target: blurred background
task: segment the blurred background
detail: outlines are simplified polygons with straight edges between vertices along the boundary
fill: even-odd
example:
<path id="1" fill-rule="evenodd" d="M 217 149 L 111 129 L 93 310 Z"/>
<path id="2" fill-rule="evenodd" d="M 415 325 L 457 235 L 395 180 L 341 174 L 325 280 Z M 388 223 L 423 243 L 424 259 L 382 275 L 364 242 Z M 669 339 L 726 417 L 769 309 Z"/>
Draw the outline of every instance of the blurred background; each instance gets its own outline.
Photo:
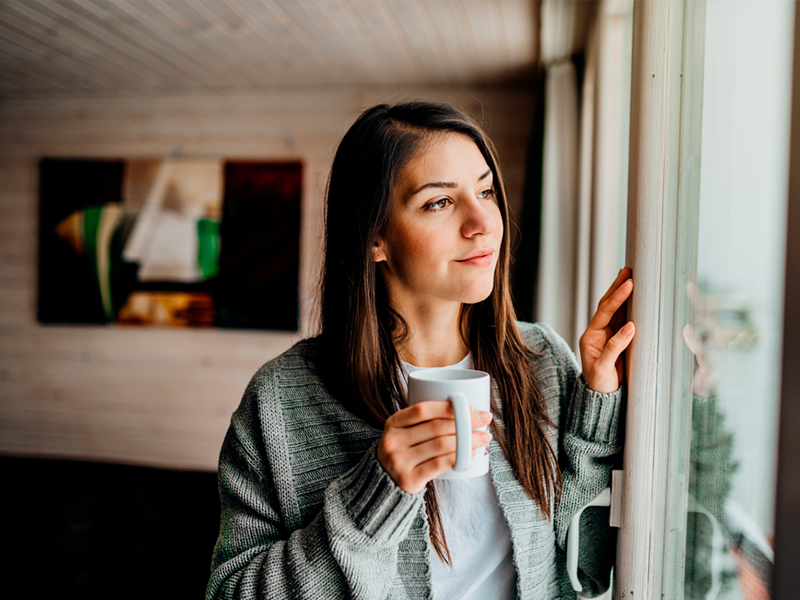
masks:
<path id="1" fill-rule="evenodd" d="M 0 566 L 7 597 L 197 598 L 203 594 L 219 518 L 215 472 L 220 444 L 245 386 L 259 366 L 315 330 L 324 192 L 335 145 L 361 110 L 377 103 L 421 98 L 450 102 L 469 112 L 486 130 L 498 148 L 514 219 L 514 294 L 521 319 L 549 322 L 575 348 L 595 305 L 626 260 L 634 2 L 628 0 L 8 0 L 0 3 L 0 463 L 7 478 L 2 503 L 13 560 Z M 691 277 L 674 285 L 691 295 L 695 366 L 713 366 L 713 384 L 714 410 L 697 409 L 691 444 L 700 452 L 716 444 L 710 468 L 719 482 L 705 508 L 725 530 L 723 567 L 687 567 L 685 598 L 768 598 L 771 576 L 789 141 L 794 1 L 710 0 L 703 2 L 701 52 L 695 54 L 702 88 L 694 169 L 703 164 L 693 219 Z M 710 533 L 687 527 L 688 556 L 701 564 Z M 680 329 L 673 344 L 685 348 Z"/>

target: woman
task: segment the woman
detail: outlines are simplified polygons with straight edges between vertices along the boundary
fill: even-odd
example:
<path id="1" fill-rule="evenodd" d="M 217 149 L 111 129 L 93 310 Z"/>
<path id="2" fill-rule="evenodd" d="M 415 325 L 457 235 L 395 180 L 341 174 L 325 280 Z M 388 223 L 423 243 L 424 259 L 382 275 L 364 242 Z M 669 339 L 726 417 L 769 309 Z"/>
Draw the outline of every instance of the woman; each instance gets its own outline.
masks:
<path id="1" fill-rule="evenodd" d="M 367 109 L 344 136 L 333 162 L 327 194 L 326 246 L 322 285 L 322 330 L 319 337 L 301 342 L 257 371 L 233 419 L 220 456 L 221 529 L 213 560 L 207 598 L 456 598 L 575 598 L 565 573 L 563 545 L 570 516 L 608 484 L 610 470 L 619 454 L 618 428 L 622 375 L 620 355 L 633 337 L 632 322 L 618 330 L 616 312 L 632 292 L 629 268 L 621 271 L 581 339 L 582 377 L 568 346 L 547 326 L 516 323 L 509 291 L 509 225 L 505 190 L 492 144 L 469 118 L 450 106 L 418 102 Z M 455 463 L 455 425 L 450 403 L 425 402 L 407 409 L 404 377 L 413 368 L 455 366 L 487 370 L 493 379 L 492 434 L 474 433 L 473 448 L 490 450 L 490 476 L 442 486 L 431 481 Z M 613 558 L 613 539 L 602 511 L 587 512 L 583 537 L 592 547 L 580 557 L 580 577 L 587 592 L 603 590 Z M 473 412 L 474 428 L 492 421 L 492 413 Z"/>

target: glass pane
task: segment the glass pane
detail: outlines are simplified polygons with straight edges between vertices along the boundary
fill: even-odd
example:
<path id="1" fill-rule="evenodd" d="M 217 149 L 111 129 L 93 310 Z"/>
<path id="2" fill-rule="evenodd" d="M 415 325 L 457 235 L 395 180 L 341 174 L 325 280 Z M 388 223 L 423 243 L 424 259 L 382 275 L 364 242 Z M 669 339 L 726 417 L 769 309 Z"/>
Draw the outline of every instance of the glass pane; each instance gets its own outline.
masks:
<path id="1" fill-rule="evenodd" d="M 756 2 L 745 0 L 707 0 L 706 11 L 698 261 L 695 286 L 689 283 L 686 290 L 695 312 L 694 324 L 682 333 L 696 357 L 693 392 L 684 589 L 686 599 L 768 599 L 771 576 L 781 330 L 790 112 L 790 94 L 794 1 Z"/>

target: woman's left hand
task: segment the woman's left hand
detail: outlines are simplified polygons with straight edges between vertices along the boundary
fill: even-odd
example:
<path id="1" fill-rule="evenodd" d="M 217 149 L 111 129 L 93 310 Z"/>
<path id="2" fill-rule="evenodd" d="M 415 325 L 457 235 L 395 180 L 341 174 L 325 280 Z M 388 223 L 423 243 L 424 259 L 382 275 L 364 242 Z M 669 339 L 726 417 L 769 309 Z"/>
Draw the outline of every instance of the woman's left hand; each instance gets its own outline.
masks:
<path id="1" fill-rule="evenodd" d="M 621 308 L 633 290 L 632 270 L 628 267 L 623 267 L 614 282 L 598 304 L 598 308 L 579 342 L 584 379 L 589 387 L 596 392 L 607 393 L 617 391 L 624 379 L 624 362 L 621 356 L 623 351 L 627 348 L 634 336 L 635 328 L 632 322 L 625 323 L 626 316 Z"/>

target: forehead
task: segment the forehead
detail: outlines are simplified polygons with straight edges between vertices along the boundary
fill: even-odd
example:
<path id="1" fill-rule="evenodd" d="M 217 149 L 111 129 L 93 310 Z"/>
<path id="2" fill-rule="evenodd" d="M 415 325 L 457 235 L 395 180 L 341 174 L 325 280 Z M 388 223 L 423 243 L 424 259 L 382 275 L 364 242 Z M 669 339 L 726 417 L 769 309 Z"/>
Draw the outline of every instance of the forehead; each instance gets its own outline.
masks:
<path id="1" fill-rule="evenodd" d="M 435 136 L 423 144 L 417 154 L 406 163 L 399 173 L 398 188 L 409 188 L 431 182 L 452 182 L 461 185 L 474 184 L 489 168 L 486 161 L 474 141 L 460 133 L 448 133 Z"/>

